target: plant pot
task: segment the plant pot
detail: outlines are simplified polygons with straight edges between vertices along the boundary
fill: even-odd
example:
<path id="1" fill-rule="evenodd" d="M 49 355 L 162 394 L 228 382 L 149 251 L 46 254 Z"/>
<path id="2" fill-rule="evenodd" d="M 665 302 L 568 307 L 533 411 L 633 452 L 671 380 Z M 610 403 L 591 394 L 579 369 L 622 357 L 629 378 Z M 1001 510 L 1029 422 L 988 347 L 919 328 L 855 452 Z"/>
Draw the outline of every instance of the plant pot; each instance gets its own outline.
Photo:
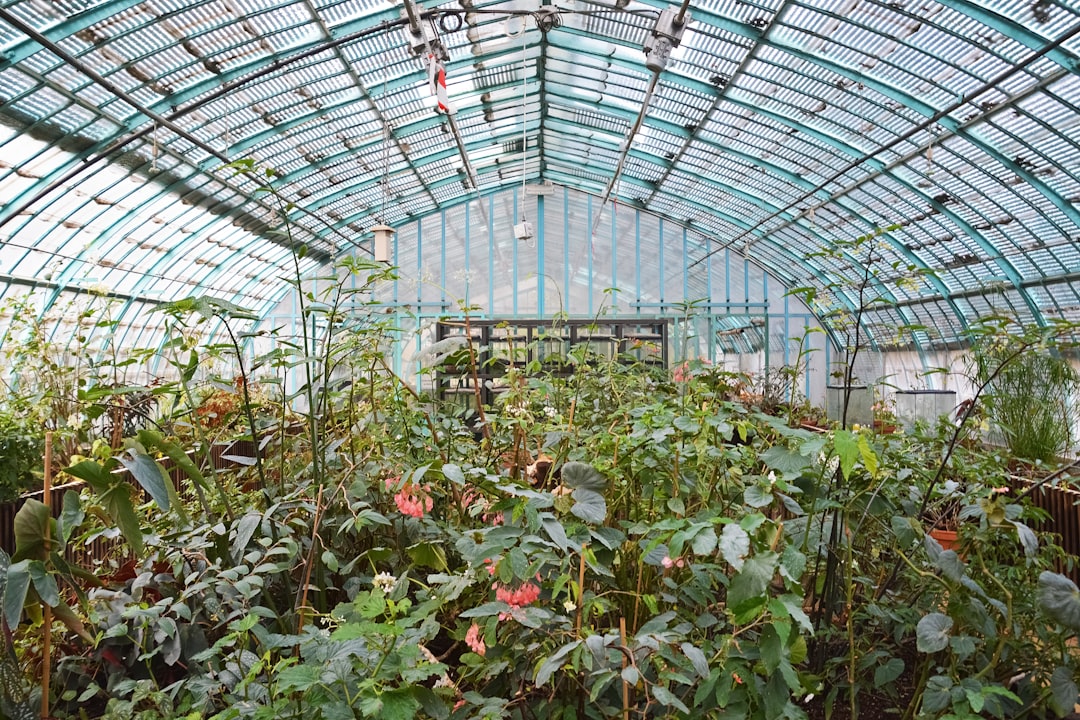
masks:
<path id="1" fill-rule="evenodd" d="M 875 420 L 873 424 L 874 430 L 880 434 L 892 434 L 898 432 L 898 427 L 895 423 L 879 420 Z"/>
<path id="2" fill-rule="evenodd" d="M 943 550 L 955 550 L 958 543 L 958 531 L 935 528 L 930 531 L 930 536 L 936 540 L 941 546 Z"/>

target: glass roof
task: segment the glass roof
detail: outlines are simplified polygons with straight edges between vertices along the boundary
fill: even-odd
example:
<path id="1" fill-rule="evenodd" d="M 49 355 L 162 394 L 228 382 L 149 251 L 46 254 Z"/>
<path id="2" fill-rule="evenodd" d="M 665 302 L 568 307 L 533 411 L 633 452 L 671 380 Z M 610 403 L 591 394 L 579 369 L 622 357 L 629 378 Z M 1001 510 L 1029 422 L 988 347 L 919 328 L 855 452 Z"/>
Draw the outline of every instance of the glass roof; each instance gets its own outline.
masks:
<path id="1" fill-rule="evenodd" d="M 975 316 L 1002 310 L 1030 323 L 1080 316 L 1080 70 L 1080 4 L 1074 0 L 709 0 L 673 5 L 659 0 L 400 3 L 363 0 L 0 0 L 0 282 L 67 292 L 102 282 L 134 308 L 205 291 L 265 313 L 287 295 L 294 248 L 306 244 L 305 271 L 345 252 L 368 252 L 375 223 L 403 226 L 524 183 L 551 182 L 596 196 L 594 229 L 615 202 L 650 211 L 703 237 L 712 252 L 739 252 L 791 287 L 856 283 L 863 269 L 856 258 L 815 256 L 828 243 L 888 227 L 879 250 L 882 271 L 875 290 L 894 304 L 869 314 L 868 325 L 883 343 L 902 322 L 932 327 L 924 342 L 951 341 Z M 686 12 L 678 45 L 660 73 L 647 68 L 643 51 L 664 11 Z M 257 191 L 266 180 L 222 167 L 244 157 L 274 169 L 278 197 Z M 442 58 L 449 113 L 438 110 L 429 54 Z M 706 272 L 703 251 L 664 271 L 675 277 Z M 294 235 L 279 232 L 287 215 Z"/>

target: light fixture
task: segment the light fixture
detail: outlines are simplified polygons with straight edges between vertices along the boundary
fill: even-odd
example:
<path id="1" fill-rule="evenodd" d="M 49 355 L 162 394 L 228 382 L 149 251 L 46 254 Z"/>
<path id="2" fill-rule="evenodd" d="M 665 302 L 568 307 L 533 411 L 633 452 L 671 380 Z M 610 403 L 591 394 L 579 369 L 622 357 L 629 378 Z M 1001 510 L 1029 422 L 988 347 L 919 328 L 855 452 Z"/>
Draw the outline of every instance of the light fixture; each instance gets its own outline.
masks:
<path id="1" fill-rule="evenodd" d="M 392 227 L 384 224 L 378 224 L 371 229 L 374 235 L 374 258 L 376 262 L 388 263 L 392 261 L 392 248 L 391 244 L 395 231 Z"/>
<path id="2" fill-rule="evenodd" d="M 521 94 L 522 106 L 522 139 L 521 143 L 522 163 L 522 191 L 520 196 L 521 222 L 513 225 L 513 232 L 515 237 L 518 241 L 528 243 L 533 237 L 533 225 L 527 219 L 525 207 L 526 203 L 527 159 L 527 149 L 528 145 L 527 134 L 528 105 L 527 90 L 527 38 L 525 34 L 525 19 L 523 16 L 520 32 L 522 39 L 522 90 Z"/>
<path id="3" fill-rule="evenodd" d="M 392 242 L 395 231 L 392 227 L 386 224 L 386 203 L 389 192 L 389 183 L 388 179 L 389 167 L 389 156 L 390 128 L 388 123 L 384 120 L 383 176 L 381 181 L 382 191 L 382 204 L 379 219 L 379 223 L 372 227 L 373 239 L 373 251 L 374 261 L 381 263 L 390 263 L 393 257 Z"/>

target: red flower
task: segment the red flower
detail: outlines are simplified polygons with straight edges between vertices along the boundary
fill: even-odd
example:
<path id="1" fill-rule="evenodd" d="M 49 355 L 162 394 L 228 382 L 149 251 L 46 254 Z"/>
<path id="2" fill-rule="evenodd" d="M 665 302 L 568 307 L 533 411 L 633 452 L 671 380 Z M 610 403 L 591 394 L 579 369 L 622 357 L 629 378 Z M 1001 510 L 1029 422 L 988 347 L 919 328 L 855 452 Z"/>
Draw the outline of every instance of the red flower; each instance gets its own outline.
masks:
<path id="1" fill-rule="evenodd" d="M 480 632 L 480 628 L 478 624 L 473 622 L 466 634 L 465 639 L 466 644 L 476 655 L 484 656 L 486 652 L 486 645 Z"/>

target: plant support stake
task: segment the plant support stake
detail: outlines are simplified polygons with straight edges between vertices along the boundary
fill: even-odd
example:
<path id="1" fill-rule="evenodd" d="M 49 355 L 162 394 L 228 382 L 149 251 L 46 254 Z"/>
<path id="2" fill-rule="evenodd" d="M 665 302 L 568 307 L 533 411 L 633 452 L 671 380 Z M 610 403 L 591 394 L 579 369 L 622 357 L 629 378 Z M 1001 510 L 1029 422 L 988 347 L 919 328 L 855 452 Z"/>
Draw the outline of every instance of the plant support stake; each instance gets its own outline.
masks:
<path id="1" fill-rule="evenodd" d="M 49 692 L 51 669 L 51 641 L 52 607 L 43 602 L 43 638 L 41 692 L 41 703 L 40 716 L 42 720 L 46 720 L 50 717 L 49 708 Z M 47 551 L 51 550 L 51 538 L 50 534 L 52 514 L 51 492 L 52 470 L 52 450 L 53 432 L 46 432 L 45 443 L 43 485 L 43 502 L 47 509 L 44 533 L 45 547 Z"/>

